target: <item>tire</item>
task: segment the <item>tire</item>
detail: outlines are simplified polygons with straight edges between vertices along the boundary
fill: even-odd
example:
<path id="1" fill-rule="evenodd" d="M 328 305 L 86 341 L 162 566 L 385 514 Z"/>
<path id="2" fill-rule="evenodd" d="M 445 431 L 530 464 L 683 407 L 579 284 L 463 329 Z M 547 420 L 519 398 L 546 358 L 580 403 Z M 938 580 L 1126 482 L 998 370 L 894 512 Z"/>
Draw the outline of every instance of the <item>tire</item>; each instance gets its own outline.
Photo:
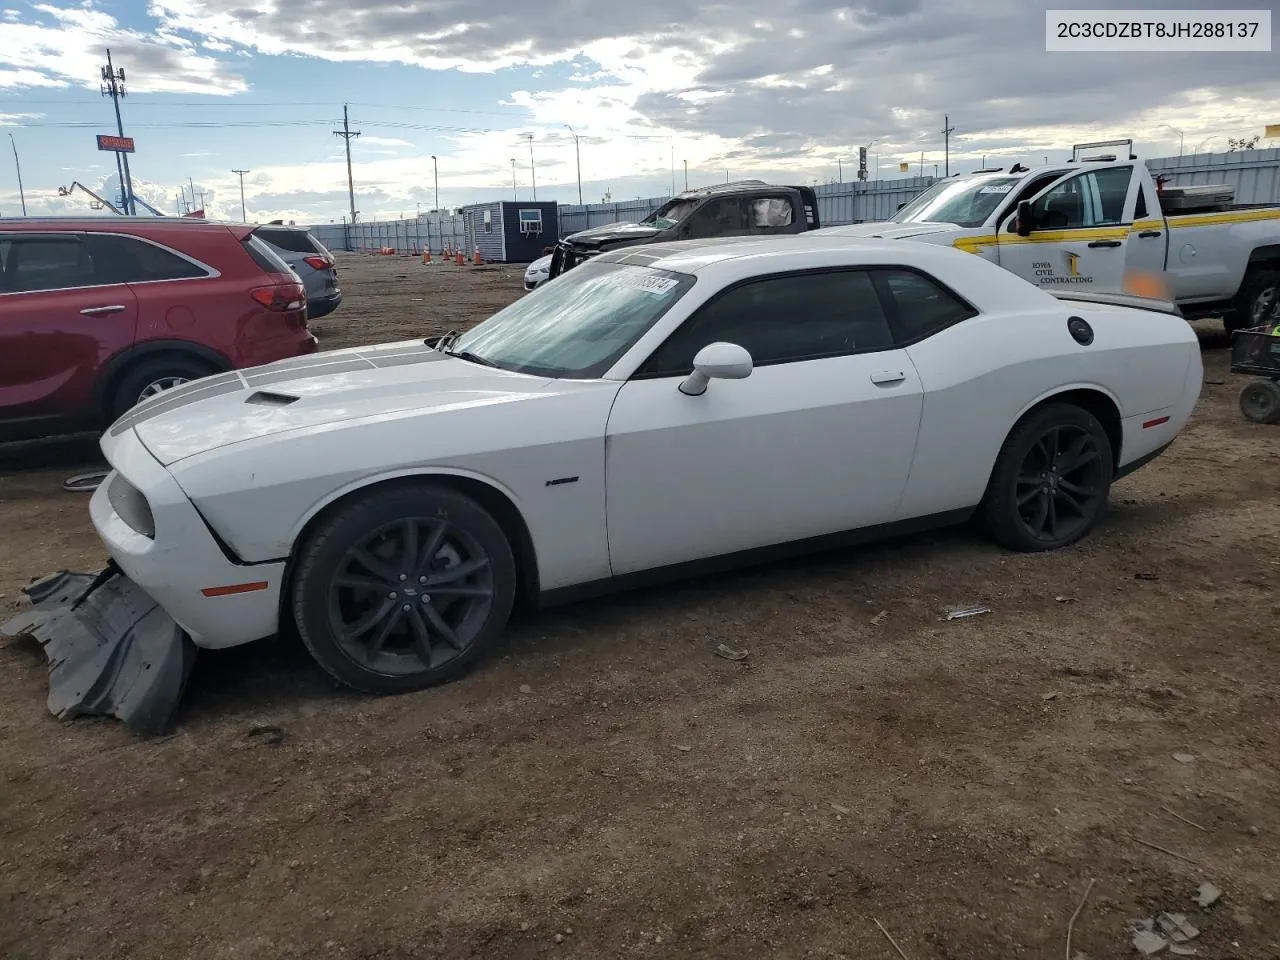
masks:
<path id="1" fill-rule="evenodd" d="M 1239 397 L 1239 407 L 1245 418 L 1256 423 L 1269 424 L 1280 422 L 1280 384 L 1268 379 L 1257 379 L 1244 386 Z"/>
<path id="2" fill-rule="evenodd" d="M 516 567 L 511 545 L 498 522 L 471 498 L 442 486 L 425 483 L 377 489 L 341 507 L 319 525 L 298 550 L 291 592 L 292 611 L 301 639 L 317 663 L 338 681 L 361 692 L 383 695 L 419 690 L 455 679 L 468 671 L 503 632 L 516 594 Z M 470 571 L 460 576 L 450 572 L 464 566 Z M 406 544 L 415 558 L 406 560 Z"/>
<path id="3" fill-rule="evenodd" d="M 1265 269 L 1254 269 L 1247 274 L 1235 298 L 1235 315 L 1224 319 L 1224 325 L 1229 335 L 1237 330 L 1280 323 L 1280 271 Z"/>
<path id="4" fill-rule="evenodd" d="M 127 369 L 117 382 L 107 401 L 107 412 L 113 421 L 120 417 L 143 399 L 145 394 L 157 385 L 166 383 L 171 387 L 209 375 L 216 371 L 209 363 L 200 359 L 180 354 L 172 354 L 143 359 Z"/>
<path id="5" fill-rule="evenodd" d="M 1003 547 L 1023 552 L 1054 550 L 1070 545 L 1091 532 L 1105 510 L 1114 471 L 1114 456 L 1108 436 L 1096 417 L 1074 404 L 1055 403 L 1030 411 L 1011 431 L 998 456 L 977 518 L 987 534 Z M 1072 462 L 1052 467 L 1054 452 Z"/>

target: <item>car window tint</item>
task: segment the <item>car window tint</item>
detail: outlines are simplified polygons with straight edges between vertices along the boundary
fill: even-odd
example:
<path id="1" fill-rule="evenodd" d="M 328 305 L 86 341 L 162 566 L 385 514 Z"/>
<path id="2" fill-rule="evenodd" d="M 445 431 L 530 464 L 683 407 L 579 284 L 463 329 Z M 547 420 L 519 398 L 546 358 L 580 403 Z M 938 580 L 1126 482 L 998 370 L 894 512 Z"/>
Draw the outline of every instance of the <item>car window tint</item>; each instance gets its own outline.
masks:
<path id="1" fill-rule="evenodd" d="M 701 308 L 653 354 L 642 370 L 642 376 L 683 375 L 692 370 L 693 359 L 699 349 L 713 342 L 728 342 L 743 346 L 751 355 L 755 366 L 886 349 L 893 344 L 890 328 L 868 273 L 864 271 L 833 271 L 755 280 L 736 287 Z"/>
<path id="2" fill-rule="evenodd" d="M 108 274 L 112 282 L 143 282 L 194 278 L 208 276 L 207 271 L 169 250 L 137 238 L 114 235 L 98 235 L 90 238 L 90 245 L 103 273 Z"/>
<path id="3" fill-rule="evenodd" d="M 90 251 L 81 238 L 70 236 L 24 236 L 6 238 L 3 259 L 3 270 L 0 274 L 0 292 L 26 292 L 84 287 L 99 283 Z"/>
<path id="4" fill-rule="evenodd" d="M 1037 225 L 1044 229 L 1064 229 L 1119 224 L 1123 217 L 1124 203 L 1132 173 L 1132 167 L 1124 166 L 1092 171 L 1070 178 L 1053 188 L 1036 203 Z"/>
<path id="5" fill-rule="evenodd" d="M 724 236 L 741 235 L 747 231 L 747 223 L 743 208 L 743 201 L 736 196 L 709 200 L 693 214 L 689 222 L 689 226 L 692 238 L 698 239 Z"/>
<path id="6" fill-rule="evenodd" d="M 278 247 L 289 252 L 310 255 L 318 252 L 311 240 L 309 232 L 292 230 L 258 230 L 258 234 L 261 238 Z"/>
<path id="7" fill-rule="evenodd" d="M 877 277 L 891 303 L 898 344 L 912 343 L 954 324 L 975 316 L 975 310 L 944 287 L 924 275 L 908 270 L 877 270 Z"/>

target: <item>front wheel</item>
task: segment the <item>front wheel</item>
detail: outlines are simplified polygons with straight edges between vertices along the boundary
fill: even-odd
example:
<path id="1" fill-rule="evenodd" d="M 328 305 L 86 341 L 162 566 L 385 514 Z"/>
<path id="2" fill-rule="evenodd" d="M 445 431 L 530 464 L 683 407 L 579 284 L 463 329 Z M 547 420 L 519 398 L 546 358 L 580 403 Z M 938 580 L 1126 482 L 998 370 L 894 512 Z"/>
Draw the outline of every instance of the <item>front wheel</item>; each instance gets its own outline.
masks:
<path id="1" fill-rule="evenodd" d="M 448 681 L 466 672 L 501 633 L 513 607 L 517 573 L 511 546 L 500 525 L 475 501 L 453 490 L 429 484 L 377 489 L 339 509 L 321 524 L 299 549 L 291 603 L 301 638 L 319 665 L 342 683 L 366 693 L 391 694 L 421 689 Z"/>
<path id="2" fill-rule="evenodd" d="M 1089 533 L 1105 510 L 1114 469 L 1113 452 L 1105 430 L 1095 417 L 1078 406 L 1057 403 L 1032 412 L 1015 426 L 999 454 L 978 517 L 989 535 L 1004 547 L 1025 552 L 1044 551 L 1065 547 Z"/>
<path id="3" fill-rule="evenodd" d="M 1236 330 L 1259 327 L 1269 327 L 1280 323 L 1280 271 L 1270 270 L 1254 270 L 1244 280 L 1237 295 L 1235 315 L 1226 319 L 1224 324 L 1229 334 Z"/>

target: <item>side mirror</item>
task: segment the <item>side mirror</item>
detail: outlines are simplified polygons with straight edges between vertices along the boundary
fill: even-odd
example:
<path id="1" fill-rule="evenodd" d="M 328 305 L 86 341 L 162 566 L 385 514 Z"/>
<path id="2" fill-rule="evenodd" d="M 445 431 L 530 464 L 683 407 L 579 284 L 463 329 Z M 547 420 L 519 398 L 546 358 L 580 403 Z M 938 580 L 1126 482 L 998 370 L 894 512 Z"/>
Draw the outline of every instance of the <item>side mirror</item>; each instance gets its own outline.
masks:
<path id="1" fill-rule="evenodd" d="M 1024 200 L 1018 203 L 1016 221 L 1016 232 L 1019 236 L 1026 237 L 1031 234 L 1033 225 L 1033 217 L 1031 200 Z"/>
<path id="2" fill-rule="evenodd" d="M 694 357 L 694 371 L 678 386 L 681 392 L 690 396 L 703 395 L 711 379 L 744 379 L 752 373 L 753 361 L 748 351 L 739 345 L 722 342 L 707 344 Z"/>

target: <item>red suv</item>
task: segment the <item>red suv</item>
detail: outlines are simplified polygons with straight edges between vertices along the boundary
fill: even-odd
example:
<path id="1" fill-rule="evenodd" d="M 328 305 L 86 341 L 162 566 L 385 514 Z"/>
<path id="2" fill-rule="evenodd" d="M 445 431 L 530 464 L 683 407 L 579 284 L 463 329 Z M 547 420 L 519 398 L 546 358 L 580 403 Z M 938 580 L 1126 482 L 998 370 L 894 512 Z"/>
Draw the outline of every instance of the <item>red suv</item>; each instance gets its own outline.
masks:
<path id="1" fill-rule="evenodd" d="M 318 343 L 307 327 L 306 295 L 297 275 L 248 225 L 161 218 L 29 218 L 0 220 L 0 439 L 17 439 L 105 425 L 156 391 L 210 374 L 314 352 Z"/>

